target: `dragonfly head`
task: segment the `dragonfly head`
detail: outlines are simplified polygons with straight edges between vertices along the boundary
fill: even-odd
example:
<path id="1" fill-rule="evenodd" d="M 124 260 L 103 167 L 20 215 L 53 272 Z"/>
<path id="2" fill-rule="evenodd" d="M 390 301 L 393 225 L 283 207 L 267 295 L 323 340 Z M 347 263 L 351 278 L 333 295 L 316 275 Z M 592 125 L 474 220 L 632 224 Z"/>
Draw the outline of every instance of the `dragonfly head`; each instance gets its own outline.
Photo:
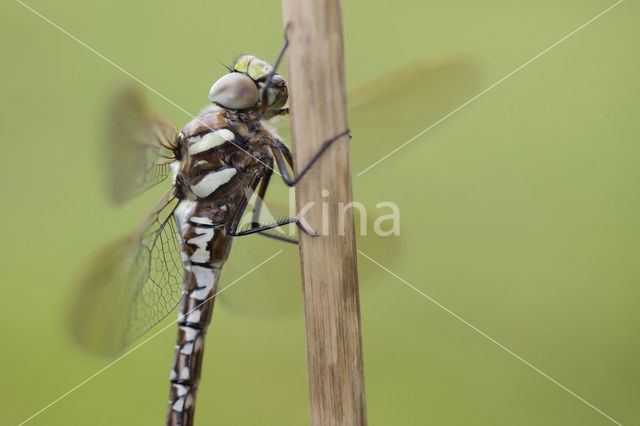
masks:
<path id="1" fill-rule="evenodd" d="M 222 77 L 213 84 L 209 96 L 210 101 L 227 109 L 240 110 L 250 109 L 258 111 L 262 114 L 281 109 L 286 104 L 288 97 L 288 91 L 285 79 L 278 74 L 273 72 L 273 68 L 266 62 L 252 55 L 244 55 L 236 61 L 229 74 Z"/>

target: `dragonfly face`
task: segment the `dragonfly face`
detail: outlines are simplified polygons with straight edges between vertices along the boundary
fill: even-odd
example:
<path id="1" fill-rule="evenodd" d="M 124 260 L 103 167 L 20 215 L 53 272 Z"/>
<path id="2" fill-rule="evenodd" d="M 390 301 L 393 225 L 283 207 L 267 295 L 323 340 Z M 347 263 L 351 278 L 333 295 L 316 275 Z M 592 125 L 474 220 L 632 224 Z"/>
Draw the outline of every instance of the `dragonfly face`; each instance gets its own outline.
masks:
<path id="1" fill-rule="evenodd" d="M 255 114 L 250 114 L 257 118 L 265 118 L 269 115 L 276 115 L 281 114 L 281 109 L 286 103 L 288 99 L 288 92 L 286 81 L 278 74 L 273 72 L 273 67 L 263 60 L 251 55 L 244 55 L 236 61 L 230 73 L 217 80 L 213 85 L 209 94 L 209 100 L 215 104 L 227 109 L 238 110 L 246 110 Z"/>

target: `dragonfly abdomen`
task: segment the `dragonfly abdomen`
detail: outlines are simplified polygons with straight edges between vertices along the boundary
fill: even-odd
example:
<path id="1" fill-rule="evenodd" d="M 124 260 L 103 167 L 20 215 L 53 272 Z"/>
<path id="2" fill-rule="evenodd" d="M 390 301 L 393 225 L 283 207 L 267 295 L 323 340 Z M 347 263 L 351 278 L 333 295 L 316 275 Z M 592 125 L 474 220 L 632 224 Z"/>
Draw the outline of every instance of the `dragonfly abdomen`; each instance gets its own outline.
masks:
<path id="1" fill-rule="evenodd" d="M 226 212 L 220 211 L 220 207 L 211 203 L 182 200 L 176 209 L 174 215 L 180 228 L 184 243 L 183 252 L 183 262 L 186 270 L 184 292 L 178 321 L 179 330 L 171 376 L 171 387 L 168 418 L 167 425 L 192 425 L 197 388 L 200 377 L 206 330 L 211 320 L 218 280 L 222 266 L 228 255 L 232 239 L 227 232 Z"/>

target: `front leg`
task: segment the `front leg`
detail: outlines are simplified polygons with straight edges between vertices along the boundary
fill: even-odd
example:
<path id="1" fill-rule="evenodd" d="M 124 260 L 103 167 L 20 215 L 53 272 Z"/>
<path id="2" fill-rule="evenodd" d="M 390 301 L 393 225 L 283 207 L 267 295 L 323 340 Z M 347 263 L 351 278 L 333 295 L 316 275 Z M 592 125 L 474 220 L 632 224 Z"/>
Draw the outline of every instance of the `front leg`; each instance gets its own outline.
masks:
<path id="1" fill-rule="evenodd" d="M 285 144 L 278 140 L 272 140 L 268 141 L 270 147 L 274 156 L 276 163 L 284 181 L 288 186 L 292 187 L 300 180 L 331 145 L 334 142 L 345 136 L 349 135 L 349 139 L 351 138 L 349 129 L 339 134 L 324 142 L 320 148 L 306 165 L 302 167 L 298 174 L 294 179 L 287 168 L 287 164 L 293 169 L 293 160 L 291 152 Z"/>

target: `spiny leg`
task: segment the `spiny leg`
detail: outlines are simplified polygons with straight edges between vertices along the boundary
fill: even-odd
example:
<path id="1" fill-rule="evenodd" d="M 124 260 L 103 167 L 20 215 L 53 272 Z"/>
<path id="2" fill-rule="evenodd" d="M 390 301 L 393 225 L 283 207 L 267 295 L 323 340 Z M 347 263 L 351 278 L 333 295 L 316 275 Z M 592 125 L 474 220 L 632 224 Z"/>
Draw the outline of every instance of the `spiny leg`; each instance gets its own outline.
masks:
<path id="1" fill-rule="evenodd" d="M 254 206 L 254 210 L 251 225 L 252 229 L 260 226 L 259 222 L 262 206 L 265 198 L 266 192 L 274 169 L 268 169 L 265 173 L 265 175 L 261 181 L 258 188 L 257 197 Z M 266 237 L 273 238 L 278 240 L 296 244 L 299 242 L 296 239 L 290 238 L 275 234 L 270 233 L 265 231 L 261 231 L 260 234 Z"/>
<path id="2" fill-rule="evenodd" d="M 298 240 L 270 233 L 264 231 L 271 229 L 290 223 L 295 223 L 299 229 L 311 236 L 315 236 L 316 234 L 305 229 L 299 221 L 295 218 L 291 218 L 268 225 L 260 225 L 258 222 L 261 209 L 265 194 L 268 187 L 269 181 L 273 171 L 269 168 L 261 178 L 259 174 L 249 186 L 251 189 L 250 194 L 245 194 L 237 213 L 232 222 L 229 235 L 236 236 L 240 236 L 249 235 L 255 233 L 259 233 L 265 236 L 287 242 L 297 244 Z M 251 197 L 255 191 L 258 188 L 257 196 L 250 229 L 243 231 L 238 231 L 238 227 Z"/>
<path id="3" fill-rule="evenodd" d="M 251 227 L 259 226 L 259 220 L 264 199 L 271 177 L 273 173 L 273 168 L 271 167 L 265 171 L 264 175 L 260 181 L 257 193 L 257 197 L 254 206 L 254 210 L 252 218 Z"/>
<path id="4" fill-rule="evenodd" d="M 309 162 L 303 167 L 295 178 L 292 177 L 287 168 L 285 162 L 291 167 L 293 168 L 293 161 L 291 152 L 285 144 L 280 141 L 270 141 L 270 147 L 274 155 L 276 163 L 284 181 L 289 186 L 294 186 L 308 171 L 331 145 L 335 141 L 343 137 L 349 135 L 350 132 L 347 128 L 347 130 L 335 136 L 324 142 L 320 148 L 313 156 Z"/>
<path id="5" fill-rule="evenodd" d="M 260 231 L 260 235 L 267 237 L 294 244 L 298 245 L 298 240 L 291 238 L 275 234 L 270 233 L 265 231 Z"/>
<path id="6" fill-rule="evenodd" d="M 261 210 L 269 183 L 271 177 L 274 169 L 268 169 L 258 188 L 257 197 L 254 206 L 254 210 L 251 225 L 252 228 L 258 227 L 260 226 L 259 221 Z M 261 231 L 260 234 L 266 237 L 273 238 L 278 240 L 287 242 L 295 244 L 299 244 L 296 239 L 290 238 L 275 234 L 270 233 L 265 231 Z"/>
<path id="7" fill-rule="evenodd" d="M 229 235 L 235 236 L 239 236 L 248 235 L 255 233 L 260 233 L 263 231 L 276 228 L 285 225 L 293 223 L 303 232 L 310 236 L 315 236 L 319 235 L 315 233 L 306 229 L 297 218 L 286 218 L 288 219 L 281 220 L 271 224 L 252 227 L 246 230 L 242 231 L 237 231 L 237 225 L 229 231 Z"/>
<path id="8" fill-rule="evenodd" d="M 284 55 L 289 43 L 288 36 L 288 31 L 291 24 L 287 24 L 286 26 L 284 35 L 285 41 L 282 47 L 274 64 L 271 72 L 265 82 L 261 102 L 264 109 L 268 104 L 268 89 L 270 86 L 274 76 L 275 75 Z"/>
<path id="9" fill-rule="evenodd" d="M 288 186 L 292 187 L 299 181 L 330 146 L 335 141 L 347 135 L 351 138 L 348 128 L 346 131 L 324 142 L 321 147 L 295 178 L 292 178 L 287 168 L 287 163 L 293 170 L 293 160 L 291 152 L 285 144 L 278 140 L 271 139 L 267 141 L 271 149 L 278 167 L 284 181 Z M 275 224 L 264 226 L 259 226 L 257 222 L 257 217 L 254 211 L 254 215 L 250 229 L 236 233 L 239 235 L 247 235 L 252 233 L 259 232 L 265 236 L 288 242 L 298 244 L 297 240 L 291 239 L 265 232 L 264 230 L 274 228 L 286 224 L 295 223 L 298 228 L 310 236 L 316 236 L 318 235 L 305 229 L 297 218 L 290 218 Z M 261 185 L 262 194 L 257 198 L 257 210 L 259 210 L 266 191 L 266 185 Z M 232 231 L 237 232 L 237 224 Z M 267 178 L 267 184 L 269 179 L 271 174 Z"/>
<path id="10" fill-rule="evenodd" d="M 328 148 L 334 142 L 344 136 L 349 135 L 350 130 L 348 130 L 324 142 L 320 149 L 302 169 L 298 176 L 293 179 L 290 175 L 285 162 L 293 169 L 293 160 L 291 152 L 285 144 L 278 140 L 269 141 L 274 157 L 283 179 L 286 184 L 291 187 L 295 185 L 306 173 Z M 263 235 L 269 237 L 296 244 L 298 244 L 297 240 L 269 233 L 263 231 L 285 224 L 294 223 L 304 232 L 311 236 L 317 236 L 317 234 L 307 231 L 296 218 L 290 218 L 268 227 L 261 227 L 258 225 L 257 218 L 254 211 L 251 229 L 239 233 L 236 235 L 247 235 L 255 232 L 259 232 Z M 263 197 L 258 197 L 256 203 L 262 203 Z M 263 196 L 266 191 L 266 184 L 263 193 Z M 232 230 L 237 231 L 237 226 Z"/>

